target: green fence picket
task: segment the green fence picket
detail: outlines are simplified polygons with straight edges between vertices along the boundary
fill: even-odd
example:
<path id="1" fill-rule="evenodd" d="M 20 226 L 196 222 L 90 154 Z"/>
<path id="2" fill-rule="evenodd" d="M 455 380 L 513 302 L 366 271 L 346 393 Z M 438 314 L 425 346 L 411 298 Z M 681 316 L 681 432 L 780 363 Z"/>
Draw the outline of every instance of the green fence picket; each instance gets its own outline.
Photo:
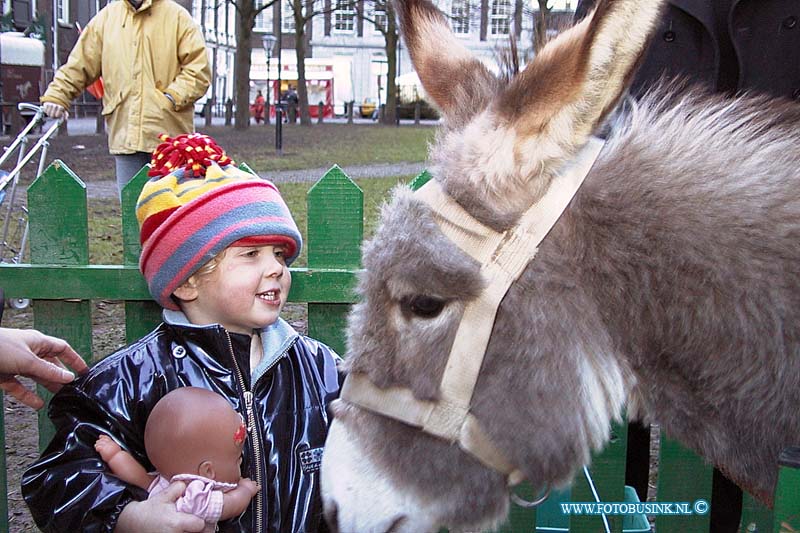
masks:
<path id="1" fill-rule="evenodd" d="M 418 175 L 409 183 L 409 187 L 413 190 L 416 191 L 433 178 L 429 171 L 425 170 Z"/>
<path id="2" fill-rule="evenodd" d="M 774 503 L 774 531 L 782 533 L 795 533 L 800 530 L 800 446 L 792 446 L 783 450 L 779 458 L 779 474 Z"/>
<path id="3" fill-rule="evenodd" d="M 360 247 L 363 236 L 363 192 L 338 166 L 334 166 L 310 189 L 307 196 L 308 214 L 307 240 L 308 256 L 308 267 L 311 272 L 316 268 L 355 270 L 360 266 Z M 344 354 L 346 346 L 345 335 L 346 320 L 350 305 L 335 303 L 319 303 L 309 300 L 308 307 L 308 321 L 309 335 L 326 343 L 339 353 Z"/>
<path id="4" fill-rule="evenodd" d="M 88 216 L 86 186 L 62 161 L 56 160 L 28 187 L 28 207 L 29 211 L 31 264 L 42 264 L 87 265 L 89 260 L 88 233 Z M 45 333 L 66 339 L 87 361 L 91 360 L 92 338 L 91 305 L 89 301 L 38 300 L 34 302 L 34 327 Z M 40 410 L 39 415 L 39 446 L 43 449 L 53 436 L 54 429 L 46 415 L 46 410 Z M 47 402 L 52 395 L 41 386 L 40 392 Z M 45 282 L 54 285 L 61 283 L 60 279 L 54 277 Z"/>
<path id="5" fill-rule="evenodd" d="M 147 174 L 148 167 L 143 167 L 122 190 L 121 207 L 122 213 L 123 251 L 123 261 L 125 265 L 138 266 L 141 249 L 139 237 L 139 229 L 135 211 L 138 197 L 144 185 L 148 179 Z M 126 343 L 131 343 L 143 337 L 155 327 L 161 320 L 161 308 L 156 302 L 149 299 L 142 301 L 125 300 Z"/>
<path id="6" fill-rule="evenodd" d="M 774 516 L 773 511 L 759 502 L 749 494 L 743 492 L 742 504 L 741 531 L 748 532 L 757 532 L 770 531 L 774 520 Z"/>

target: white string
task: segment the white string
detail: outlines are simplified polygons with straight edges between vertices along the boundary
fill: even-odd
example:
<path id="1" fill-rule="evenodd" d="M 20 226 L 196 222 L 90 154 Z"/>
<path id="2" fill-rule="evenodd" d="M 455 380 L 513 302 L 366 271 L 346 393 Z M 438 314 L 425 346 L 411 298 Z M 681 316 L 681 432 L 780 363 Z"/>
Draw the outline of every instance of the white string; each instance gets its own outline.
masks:
<path id="1" fill-rule="evenodd" d="M 597 503 L 599 503 L 600 499 L 597 491 L 590 474 L 588 468 L 584 464 L 583 468 L 584 474 L 586 478 L 594 498 Z M 606 533 L 611 533 L 610 528 L 607 517 L 603 512 L 601 515 Z"/>

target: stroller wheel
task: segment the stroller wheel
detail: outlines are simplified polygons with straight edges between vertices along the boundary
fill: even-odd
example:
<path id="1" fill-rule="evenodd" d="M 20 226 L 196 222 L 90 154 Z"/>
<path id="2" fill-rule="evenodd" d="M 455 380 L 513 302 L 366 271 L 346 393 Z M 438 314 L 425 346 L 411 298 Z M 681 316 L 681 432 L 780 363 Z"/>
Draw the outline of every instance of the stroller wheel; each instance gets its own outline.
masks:
<path id="1" fill-rule="evenodd" d="M 30 304 L 30 299 L 26 298 L 11 298 L 7 300 L 8 306 L 13 309 L 18 310 L 26 309 Z"/>

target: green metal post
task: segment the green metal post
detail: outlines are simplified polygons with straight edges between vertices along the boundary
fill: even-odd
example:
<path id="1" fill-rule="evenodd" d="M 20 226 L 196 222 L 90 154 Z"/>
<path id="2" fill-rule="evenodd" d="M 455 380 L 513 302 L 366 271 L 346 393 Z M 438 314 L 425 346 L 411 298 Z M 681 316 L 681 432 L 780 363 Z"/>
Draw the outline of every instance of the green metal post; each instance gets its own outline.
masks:
<path id="1" fill-rule="evenodd" d="M 123 188 L 121 201 L 122 211 L 123 253 L 123 261 L 125 265 L 138 266 L 141 249 L 139 237 L 139 229 L 135 211 L 137 199 L 148 178 L 147 174 L 148 166 L 139 171 L 129 183 Z M 161 318 L 161 307 L 152 300 L 138 301 L 125 300 L 126 342 L 131 343 L 143 337 L 159 323 Z"/>

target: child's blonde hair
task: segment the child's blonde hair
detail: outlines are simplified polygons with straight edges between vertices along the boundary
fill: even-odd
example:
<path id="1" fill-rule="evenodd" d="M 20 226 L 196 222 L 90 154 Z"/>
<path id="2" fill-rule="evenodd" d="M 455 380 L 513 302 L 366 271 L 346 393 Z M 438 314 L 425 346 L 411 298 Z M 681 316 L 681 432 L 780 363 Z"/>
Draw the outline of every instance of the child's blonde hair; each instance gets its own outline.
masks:
<path id="1" fill-rule="evenodd" d="M 215 271 L 225 256 L 228 248 L 225 248 L 213 257 L 207 262 L 199 268 L 192 275 L 197 282 L 209 276 Z"/>

